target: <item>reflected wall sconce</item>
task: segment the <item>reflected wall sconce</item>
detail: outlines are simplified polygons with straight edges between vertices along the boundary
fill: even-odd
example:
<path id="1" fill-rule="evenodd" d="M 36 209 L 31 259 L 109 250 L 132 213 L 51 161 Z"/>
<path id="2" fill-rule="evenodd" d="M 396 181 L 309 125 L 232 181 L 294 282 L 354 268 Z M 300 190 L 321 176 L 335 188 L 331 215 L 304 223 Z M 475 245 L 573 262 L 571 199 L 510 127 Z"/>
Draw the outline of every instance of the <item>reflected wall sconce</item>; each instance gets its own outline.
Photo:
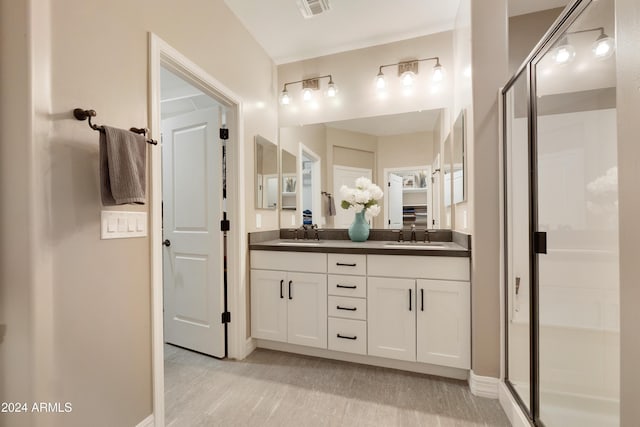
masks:
<path id="1" fill-rule="evenodd" d="M 552 53 L 552 57 L 557 64 L 565 64 L 572 61 L 576 54 L 574 47 L 568 42 L 568 36 L 578 34 L 599 31 L 599 35 L 593 43 L 591 49 L 595 58 L 603 60 L 609 58 L 613 53 L 615 49 L 615 40 L 606 34 L 603 27 L 598 27 L 596 28 L 567 32 L 559 41 L 557 46 Z"/>
<path id="2" fill-rule="evenodd" d="M 314 92 L 320 90 L 320 79 L 328 78 L 329 79 L 325 93 L 325 96 L 329 98 L 335 98 L 338 92 L 338 88 L 333 81 L 331 74 L 323 76 L 317 77 L 290 82 L 284 84 L 280 97 L 280 103 L 283 105 L 288 105 L 292 102 L 291 96 L 287 90 L 288 86 L 300 83 L 302 84 L 302 98 L 304 102 L 308 102 L 312 100 L 314 96 Z"/>
<path id="3" fill-rule="evenodd" d="M 379 90 L 384 90 L 387 86 L 386 77 L 383 72 L 383 68 L 392 67 L 397 66 L 397 71 L 403 87 L 407 89 L 412 88 L 418 73 L 418 66 L 419 62 L 430 61 L 436 61 L 432 71 L 432 79 L 435 83 L 441 81 L 444 77 L 444 70 L 439 61 L 439 57 L 431 57 L 427 58 L 414 60 L 404 61 L 392 64 L 387 64 L 379 66 L 379 71 L 376 77 L 376 88 Z"/>

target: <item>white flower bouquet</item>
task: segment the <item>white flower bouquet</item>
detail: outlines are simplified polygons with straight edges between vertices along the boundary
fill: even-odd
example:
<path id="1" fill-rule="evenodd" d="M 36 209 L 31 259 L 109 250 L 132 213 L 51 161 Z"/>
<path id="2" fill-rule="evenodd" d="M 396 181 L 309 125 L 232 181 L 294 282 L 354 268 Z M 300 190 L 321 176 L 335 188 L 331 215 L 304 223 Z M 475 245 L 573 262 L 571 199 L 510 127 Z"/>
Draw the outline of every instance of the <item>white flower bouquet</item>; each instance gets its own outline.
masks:
<path id="1" fill-rule="evenodd" d="M 340 194 L 342 198 L 340 206 L 344 209 L 352 209 L 357 213 L 364 211 L 366 219 L 369 220 L 379 214 L 381 209 L 377 202 L 382 199 L 384 194 L 380 187 L 374 184 L 367 177 L 360 177 L 355 182 L 356 188 L 350 188 L 344 185 L 340 188 Z"/>

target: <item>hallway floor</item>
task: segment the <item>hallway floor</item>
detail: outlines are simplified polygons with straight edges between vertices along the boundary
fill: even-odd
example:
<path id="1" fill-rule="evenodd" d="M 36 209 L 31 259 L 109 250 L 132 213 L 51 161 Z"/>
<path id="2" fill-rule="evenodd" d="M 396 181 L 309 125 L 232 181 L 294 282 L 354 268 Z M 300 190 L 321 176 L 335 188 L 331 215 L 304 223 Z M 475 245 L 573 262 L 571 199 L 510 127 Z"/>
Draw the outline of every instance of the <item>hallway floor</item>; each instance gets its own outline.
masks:
<path id="1" fill-rule="evenodd" d="M 261 349 L 255 351 L 243 361 L 219 360 L 169 345 L 165 345 L 165 389 L 166 425 L 172 427 L 211 426 L 424 426 L 432 427 L 467 426 L 506 426 L 510 425 L 497 400 L 476 397 L 471 394 L 465 382 L 388 369 Z"/>

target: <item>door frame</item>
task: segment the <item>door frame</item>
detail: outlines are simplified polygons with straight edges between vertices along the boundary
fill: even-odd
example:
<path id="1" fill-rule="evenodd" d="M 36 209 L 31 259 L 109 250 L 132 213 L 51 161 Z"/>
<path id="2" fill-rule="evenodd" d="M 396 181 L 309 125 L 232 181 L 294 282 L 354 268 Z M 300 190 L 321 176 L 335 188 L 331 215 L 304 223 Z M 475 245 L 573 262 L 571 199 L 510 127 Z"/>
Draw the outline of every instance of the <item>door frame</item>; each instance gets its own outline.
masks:
<path id="1" fill-rule="evenodd" d="M 387 199 L 388 201 L 388 185 L 384 187 L 384 182 L 388 182 L 388 176 L 390 173 L 411 171 L 423 169 L 427 171 L 427 175 L 429 182 L 427 186 L 427 204 L 428 208 L 427 223 L 427 228 L 431 228 L 433 216 L 432 197 L 432 187 L 433 183 L 431 182 L 432 172 L 432 165 L 417 165 L 419 166 L 383 168 L 383 191 L 384 193 L 383 200 L 385 200 L 384 207 L 384 219 L 383 228 L 387 229 L 389 217 Z"/>
<path id="2" fill-rule="evenodd" d="M 151 134 L 159 139 L 161 130 L 160 107 L 160 70 L 163 65 L 227 107 L 226 122 L 229 133 L 226 152 L 227 158 L 227 191 L 226 208 L 231 225 L 227 235 L 227 254 L 229 258 L 227 265 L 227 303 L 228 311 L 233 313 L 232 320 L 228 325 L 227 332 L 228 358 L 244 359 L 247 350 L 245 334 L 246 326 L 246 307 L 244 303 L 246 295 L 246 262 L 242 249 L 246 247 L 245 226 L 243 215 L 245 202 L 239 190 L 244 187 L 244 134 L 243 99 L 155 34 L 150 32 L 148 40 L 149 54 L 149 107 Z M 164 364 L 162 256 L 162 154 L 160 148 L 152 150 L 149 165 L 150 171 L 150 204 L 149 215 L 151 270 L 152 373 L 153 403 L 154 424 L 158 427 L 164 426 Z"/>
<path id="3" fill-rule="evenodd" d="M 366 168 L 355 167 L 339 165 L 334 165 L 333 167 L 331 179 L 333 188 L 329 191 L 333 191 L 335 199 L 338 203 L 337 209 L 342 209 L 339 204 L 340 204 L 342 198 L 338 190 L 337 192 L 335 186 L 336 180 L 336 172 L 340 170 L 348 172 L 363 172 L 363 176 L 366 175 L 364 172 L 371 172 L 371 179 L 373 182 L 374 172 L 374 168 L 370 169 Z M 333 222 L 334 228 L 336 225 L 335 216 Z M 373 218 L 371 218 L 371 227 L 373 227 Z"/>

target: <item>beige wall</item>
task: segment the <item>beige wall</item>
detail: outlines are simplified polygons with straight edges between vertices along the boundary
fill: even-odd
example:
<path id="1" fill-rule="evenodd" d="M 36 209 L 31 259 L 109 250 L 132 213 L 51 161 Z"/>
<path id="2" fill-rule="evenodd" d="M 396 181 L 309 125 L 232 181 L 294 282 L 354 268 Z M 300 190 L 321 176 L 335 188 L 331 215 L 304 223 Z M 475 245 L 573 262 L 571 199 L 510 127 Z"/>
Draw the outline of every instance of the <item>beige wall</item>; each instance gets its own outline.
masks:
<path id="1" fill-rule="evenodd" d="M 52 418 L 51 425 L 135 425 L 152 412 L 149 241 L 145 238 L 104 241 L 99 240 L 100 204 L 98 188 L 98 134 L 70 116 L 74 107 L 94 108 L 99 114 L 95 122 L 124 127 L 148 125 L 148 31 L 152 31 L 244 99 L 245 167 L 247 229 L 253 230 L 253 136 L 258 133 L 275 141 L 277 136 L 276 66 L 222 2 L 194 1 L 187 8 L 170 1 L 128 0 L 86 2 L 31 0 L 29 9 L 19 9 L 19 3 L 2 0 L 2 125 L 2 195 L 12 203 L 2 203 L 2 305 L 1 323 L 8 326 L 1 353 L 3 400 L 26 399 L 30 389 L 52 401 L 73 402 L 73 413 Z M 263 228 L 277 228 L 277 212 L 263 215 Z M 125 210 L 146 210 L 146 207 L 126 206 Z M 23 417 L 8 424 L 18 425 L 29 418 Z M 24 35 L 36 37 L 31 47 Z M 29 110 L 28 99 L 33 101 L 34 113 Z M 27 78 L 32 72 L 35 79 L 30 83 Z M 31 382 L 27 368 L 36 377 Z"/>
<path id="2" fill-rule="evenodd" d="M 637 364 L 640 359 L 640 336 L 638 330 L 640 323 L 640 284 L 640 263 L 638 263 L 638 243 L 640 239 L 640 193 L 637 187 L 640 180 L 640 147 L 637 142 L 640 134 L 640 123 L 637 118 L 640 107 L 640 94 L 638 80 L 640 76 L 640 58 L 638 51 L 640 28 L 640 4 L 635 0 L 616 0 L 617 77 L 618 160 L 620 252 L 621 350 L 621 426 L 626 427 L 636 426 L 640 417 L 640 369 Z"/>
<path id="3" fill-rule="evenodd" d="M 500 360 L 499 287 L 500 279 L 499 258 L 500 242 L 498 173 L 500 167 L 499 162 L 498 89 L 506 82 L 508 74 L 507 15 L 507 0 L 488 0 L 481 3 L 476 1 L 471 3 L 471 45 L 473 97 L 473 123 L 469 131 L 473 133 L 472 169 L 470 175 L 473 203 L 472 227 L 474 231 L 472 242 L 472 369 L 476 375 L 498 377 L 500 373 Z"/>
<path id="4" fill-rule="evenodd" d="M 29 82 L 29 44 L 26 37 L 28 26 L 29 14 L 26 2 L 16 2 L 12 0 L 0 0 L 0 50 L 2 57 L 0 64 L 0 162 L 0 230 L 2 237 L 0 241 L 0 402 L 33 400 L 35 373 L 33 369 L 34 344 L 32 338 L 34 309 L 31 305 L 34 285 L 32 266 L 32 242 L 30 238 L 33 204 L 29 191 L 33 176 L 30 161 L 33 149 L 30 139 L 31 134 L 30 123 L 31 112 Z M 27 426 L 32 425 L 32 416 L 28 414 L 13 415 L 1 414 L 0 425 Z"/>
<path id="5" fill-rule="evenodd" d="M 543 36 L 562 12 L 563 8 L 554 8 L 533 13 L 510 17 L 508 27 L 509 57 L 509 74 L 515 73 L 520 66 Z"/>

